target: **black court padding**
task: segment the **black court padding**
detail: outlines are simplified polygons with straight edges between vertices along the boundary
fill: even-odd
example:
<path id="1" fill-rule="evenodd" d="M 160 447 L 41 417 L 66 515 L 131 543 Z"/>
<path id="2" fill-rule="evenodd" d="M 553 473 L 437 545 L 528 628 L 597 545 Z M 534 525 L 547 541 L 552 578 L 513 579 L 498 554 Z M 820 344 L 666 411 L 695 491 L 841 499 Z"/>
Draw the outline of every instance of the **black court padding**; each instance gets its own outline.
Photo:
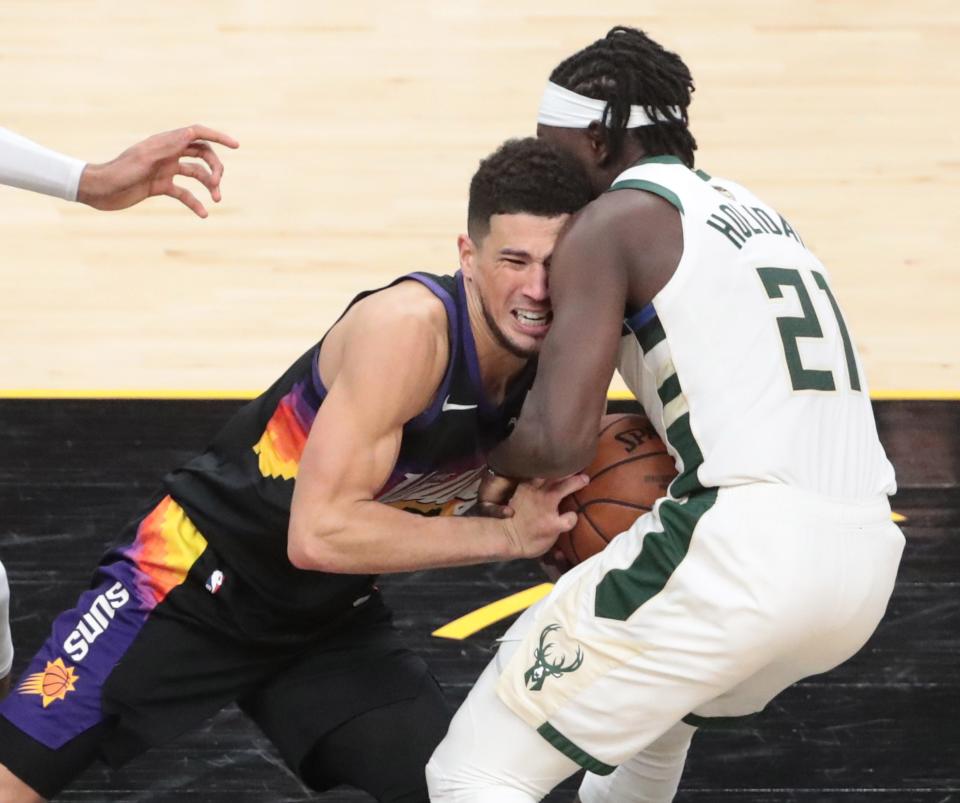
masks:
<path id="1" fill-rule="evenodd" d="M 960 800 L 960 426 L 960 402 L 936 401 L 875 402 L 880 433 L 898 471 L 900 487 L 894 507 L 907 516 L 907 548 L 895 595 L 884 623 L 862 652 L 844 666 L 789 689 L 761 716 L 728 731 L 701 732 L 693 744 L 678 803 L 854 803 L 947 803 Z M 155 487 L 160 476 L 200 449 L 240 401 L 0 400 L 0 556 L 11 578 L 17 673 L 45 637 L 53 615 L 76 600 L 102 550 Z M 137 760 L 118 774 L 94 766 L 59 801 L 279 803 L 314 799 L 285 771 L 272 747 L 233 707 L 200 729 Z M 429 632 L 457 616 L 544 579 L 532 562 L 386 576 L 381 584 L 412 644 L 423 652 L 453 700 L 459 702 L 493 652 L 492 640 L 508 623 L 501 623 L 463 642 L 433 639 Z M 329 802 L 369 800 L 363 793 L 338 789 L 318 798 Z M 547 800 L 568 801 L 575 784 L 569 783 Z M 614 402 L 611 412 L 635 412 L 632 402 Z"/>

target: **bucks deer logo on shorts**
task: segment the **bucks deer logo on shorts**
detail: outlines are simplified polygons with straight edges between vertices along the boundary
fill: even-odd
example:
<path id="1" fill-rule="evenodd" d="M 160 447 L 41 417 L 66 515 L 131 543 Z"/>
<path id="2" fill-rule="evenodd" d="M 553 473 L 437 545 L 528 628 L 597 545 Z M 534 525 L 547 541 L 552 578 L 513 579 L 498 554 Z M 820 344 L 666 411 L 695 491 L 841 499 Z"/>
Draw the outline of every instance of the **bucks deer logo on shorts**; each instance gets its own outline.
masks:
<path id="1" fill-rule="evenodd" d="M 558 678 L 567 673 L 575 671 L 582 665 L 584 656 L 579 644 L 571 663 L 567 665 L 568 655 L 560 655 L 558 660 L 551 659 L 551 653 L 557 645 L 554 641 L 547 642 L 547 637 L 552 633 L 561 629 L 560 624 L 548 624 L 540 634 L 539 646 L 534 651 L 534 664 L 524 674 L 525 685 L 532 691 L 539 691 L 548 677 Z"/>

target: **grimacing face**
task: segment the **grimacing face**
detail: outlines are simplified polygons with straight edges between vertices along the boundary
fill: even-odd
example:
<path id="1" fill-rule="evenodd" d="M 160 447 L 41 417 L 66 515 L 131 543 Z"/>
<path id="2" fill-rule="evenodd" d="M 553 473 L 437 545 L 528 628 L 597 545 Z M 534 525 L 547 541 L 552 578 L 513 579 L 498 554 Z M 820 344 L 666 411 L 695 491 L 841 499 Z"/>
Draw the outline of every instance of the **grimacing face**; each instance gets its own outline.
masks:
<path id="1" fill-rule="evenodd" d="M 543 217 L 525 213 L 492 215 L 490 219 L 490 230 L 478 244 L 463 234 L 459 239 L 461 265 L 468 287 L 479 304 L 487 327 L 500 345 L 518 357 L 529 358 L 536 355 L 550 326 L 552 314 L 549 296 L 549 267 L 557 237 L 570 216 Z"/>

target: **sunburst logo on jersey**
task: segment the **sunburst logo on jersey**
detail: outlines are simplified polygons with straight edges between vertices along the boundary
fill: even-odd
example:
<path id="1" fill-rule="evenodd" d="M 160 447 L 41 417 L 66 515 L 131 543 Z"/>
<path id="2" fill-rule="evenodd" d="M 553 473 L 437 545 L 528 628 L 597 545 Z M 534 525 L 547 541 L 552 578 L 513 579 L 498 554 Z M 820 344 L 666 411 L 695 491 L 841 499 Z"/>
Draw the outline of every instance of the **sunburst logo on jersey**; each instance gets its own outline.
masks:
<path id="1" fill-rule="evenodd" d="M 48 661 L 44 671 L 29 675 L 18 687 L 18 692 L 25 695 L 30 694 L 41 696 L 43 708 L 48 707 L 54 700 L 64 700 L 67 694 L 75 690 L 77 678 L 74 668 L 66 666 L 60 657 L 53 661 Z"/>

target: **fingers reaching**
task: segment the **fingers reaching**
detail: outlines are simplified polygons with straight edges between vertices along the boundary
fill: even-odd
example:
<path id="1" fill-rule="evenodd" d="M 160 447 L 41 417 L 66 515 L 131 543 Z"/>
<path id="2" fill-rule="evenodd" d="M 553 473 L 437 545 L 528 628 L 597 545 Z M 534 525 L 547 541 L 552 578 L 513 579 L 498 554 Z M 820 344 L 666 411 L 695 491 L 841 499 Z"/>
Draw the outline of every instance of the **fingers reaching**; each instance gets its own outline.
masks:
<path id="1" fill-rule="evenodd" d="M 203 160 L 209 169 L 209 173 L 190 162 L 180 162 L 177 170 L 179 174 L 197 179 L 207 187 L 214 202 L 219 203 L 222 199 L 220 184 L 224 171 L 224 165 L 209 143 L 213 142 L 231 148 L 239 147 L 237 140 L 227 134 L 200 124 L 196 124 L 159 135 L 156 139 L 161 153 L 167 157 L 174 156 L 180 159 L 187 157 Z M 201 217 L 207 217 L 205 209 L 202 214 L 191 204 L 178 197 Z"/>
<path id="2" fill-rule="evenodd" d="M 572 475 L 552 482 L 549 488 L 549 490 L 557 495 L 561 499 L 585 487 L 589 482 L 589 477 L 583 473 Z"/>
<path id="3" fill-rule="evenodd" d="M 191 140 L 204 140 L 217 143 L 233 149 L 239 148 L 239 142 L 228 134 L 213 129 L 201 124 L 195 124 L 186 129 L 191 132 L 190 137 Z"/>
<path id="4" fill-rule="evenodd" d="M 100 164 L 89 164 L 81 173 L 76 199 L 94 208 L 108 211 L 128 208 L 152 196 L 166 195 L 180 202 L 202 219 L 208 216 L 207 210 L 190 191 L 173 183 L 173 176 L 180 175 L 196 180 L 205 186 L 214 202 L 221 202 L 221 181 L 225 167 L 209 143 L 216 143 L 232 148 L 238 147 L 238 142 L 231 136 L 203 125 L 194 125 L 153 135 L 128 148 L 113 160 Z M 199 161 L 183 161 L 191 158 Z"/>
<path id="5" fill-rule="evenodd" d="M 183 152 L 183 156 L 202 159 L 208 165 L 210 169 L 216 184 L 218 185 L 223 174 L 224 170 L 223 164 L 212 147 L 204 142 L 194 141 Z"/>
<path id="6" fill-rule="evenodd" d="M 171 183 L 171 187 L 164 194 L 181 202 L 201 218 L 205 218 L 209 215 L 205 208 L 194 195 L 184 188 Z"/>
<path id="7" fill-rule="evenodd" d="M 214 175 L 204 167 L 196 163 L 186 162 L 181 161 L 178 165 L 177 170 L 177 174 L 195 179 L 208 188 L 212 193 L 217 187 L 218 182 Z"/>

